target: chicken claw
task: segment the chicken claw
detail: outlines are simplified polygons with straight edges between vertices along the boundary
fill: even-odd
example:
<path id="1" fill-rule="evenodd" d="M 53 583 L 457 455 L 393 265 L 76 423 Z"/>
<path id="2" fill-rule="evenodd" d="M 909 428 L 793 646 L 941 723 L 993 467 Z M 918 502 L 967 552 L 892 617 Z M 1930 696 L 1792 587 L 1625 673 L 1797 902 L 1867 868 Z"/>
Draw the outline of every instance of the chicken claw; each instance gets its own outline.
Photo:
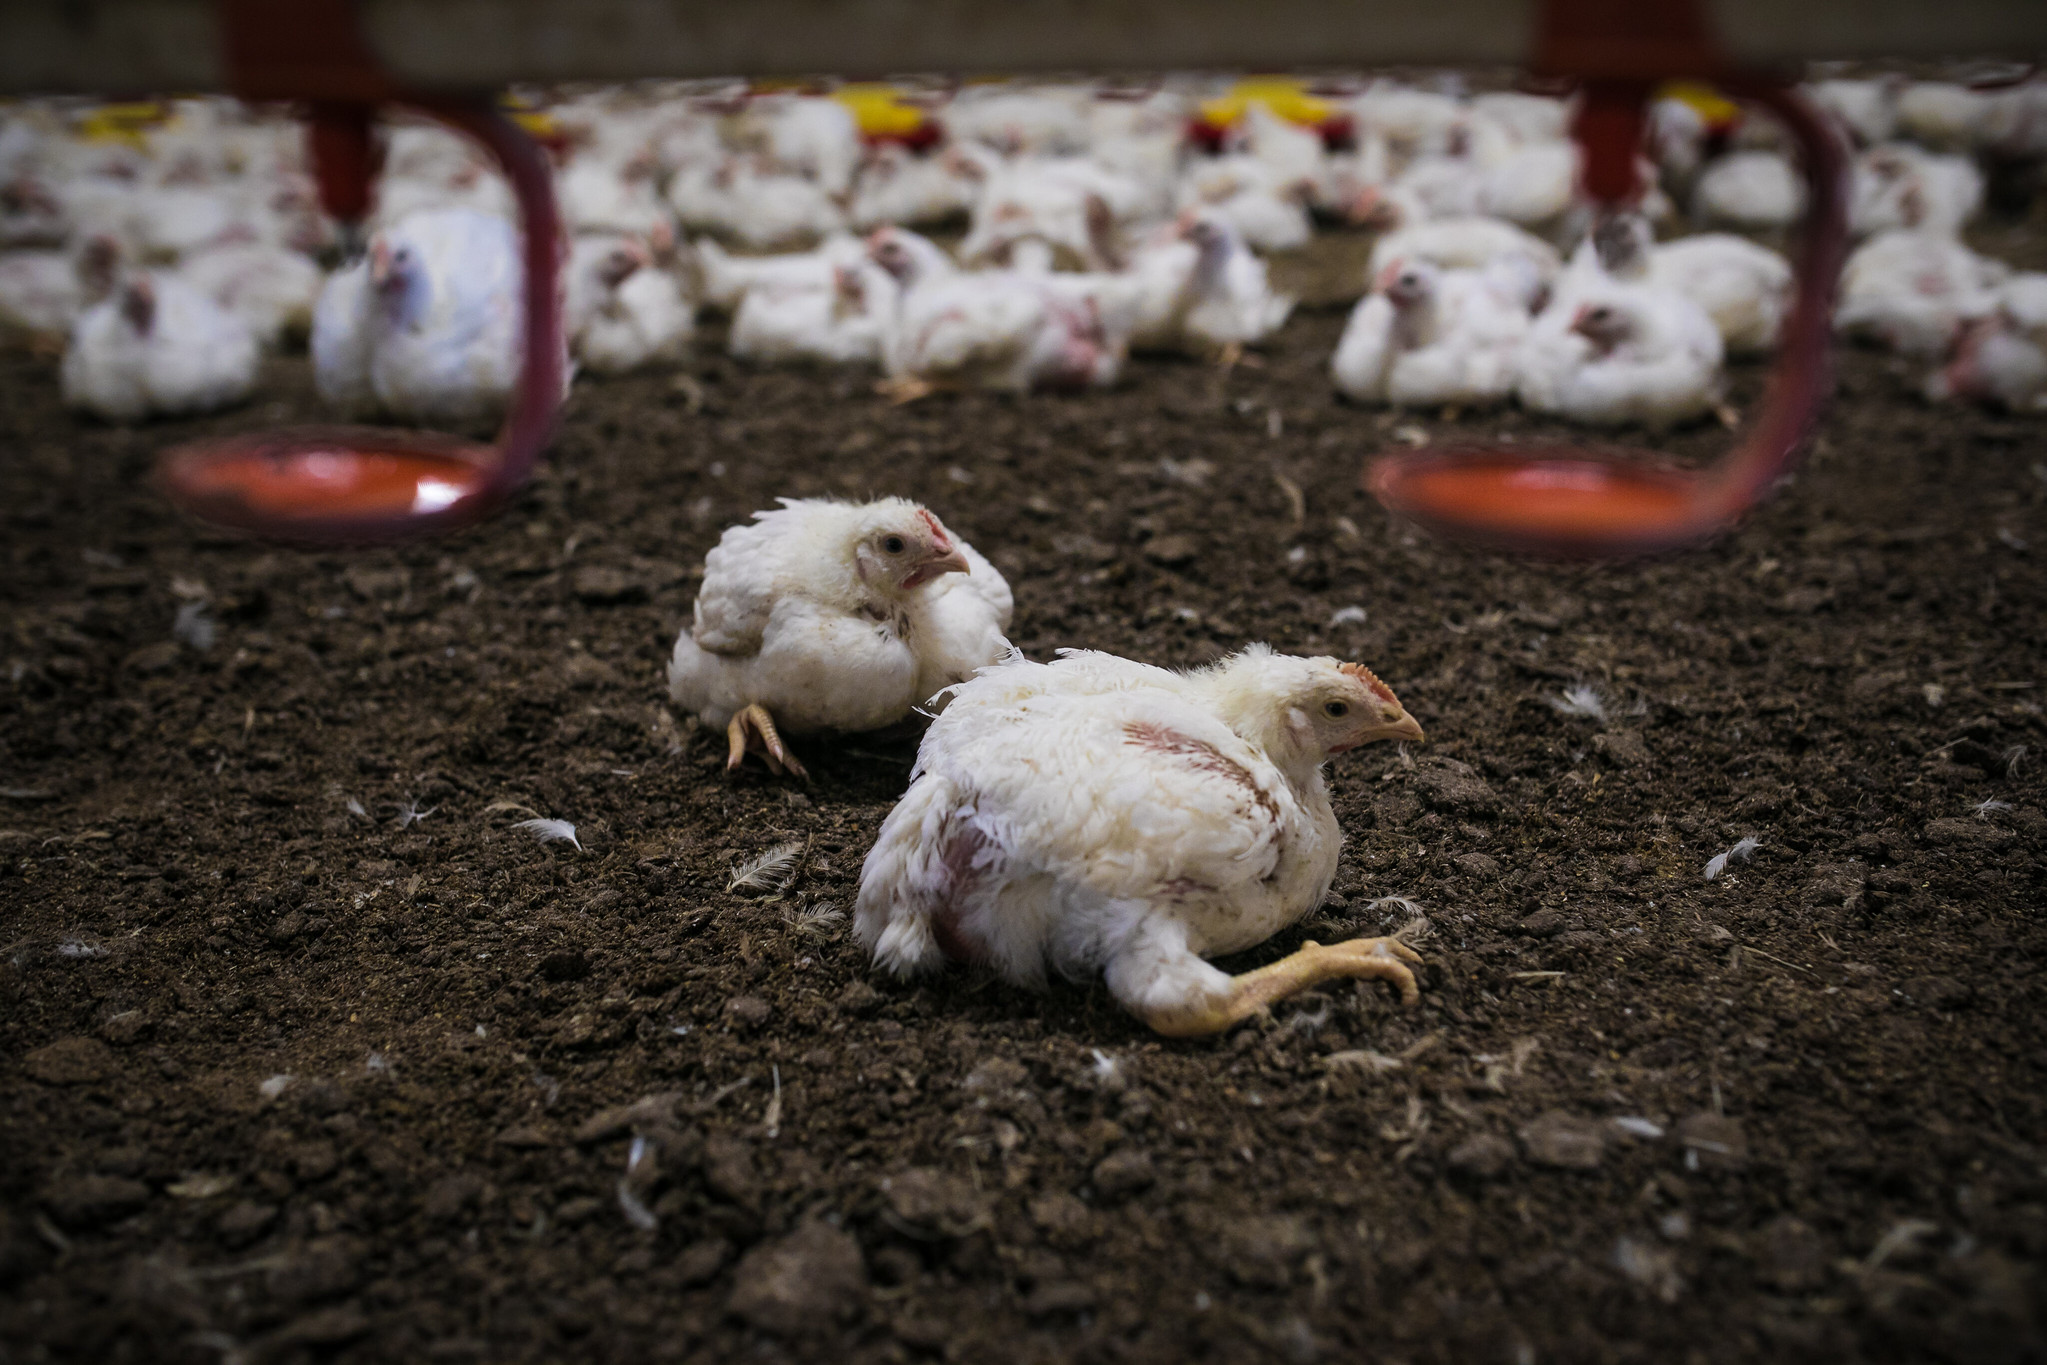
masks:
<path id="1" fill-rule="evenodd" d="M 1419 965 L 1425 960 L 1409 946 L 1393 937 L 1354 939 L 1326 947 L 1310 941 L 1284 959 L 1233 978 L 1228 993 L 1205 1004 L 1154 1010 L 1145 1019 L 1156 1031 L 1171 1036 L 1196 1036 L 1221 1032 L 1269 1007 L 1273 1002 L 1333 979 L 1380 977 L 1399 988 L 1404 1006 L 1418 1003 L 1420 989 L 1409 964 Z"/>
<path id="2" fill-rule="evenodd" d="M 750 747 L 758 747 L 772 774 L 780 776 L 787 772 L 808 782 L 807 770 L 786 747 L 771 715 L 763 705 L 756 703 L 743 708 L 733 715 L 727 727 L 729 750 L 726 768 L 728 772 L 737 770 L 741 766 Z"/>
<path id="3" fill-rule="evenodd" d="M 936 391 L 936 386 L 927 380 L 912 376 L 900 376 L 879 380 L 875 386 L 875 393 L 888 398 L 892 406 L 902 406 L 925 397 Z"/>

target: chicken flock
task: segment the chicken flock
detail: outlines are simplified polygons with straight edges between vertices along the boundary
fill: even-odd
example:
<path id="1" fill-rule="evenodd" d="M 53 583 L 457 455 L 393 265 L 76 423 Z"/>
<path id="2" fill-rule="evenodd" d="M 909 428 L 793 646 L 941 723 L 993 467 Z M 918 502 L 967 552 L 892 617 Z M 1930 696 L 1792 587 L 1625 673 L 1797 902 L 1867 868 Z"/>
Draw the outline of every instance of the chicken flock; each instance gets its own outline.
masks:
<path id="1" fill-rule="evenodd" d="M 903 86 L 768 91 L 718 84 L 604 90 L 517 105 L 556 155 L 569 378 L 678 363 L 691 353 L 701 316 L 722 315 L 724 345 L 746 363 L 865 366 L 896 402 L 946 389 L 1079 390 L 1115 385 L 1132 353 L 1174 353 L 1229 366 L 1284 327 L 1293 303 L 1271 286 L 1266 256 L 1307 245 L 1318 226 L 1375 233 L 1364 289 L 1329 363 L 1333 387 L 1358 404 L 1474 407 L 1511 402 L 1585 424 L 1664 426 L 1719 412 L 1725 360 L 1770 352 L 1792 303 L 1784 239 L 1801 215 L 1803 186 L 1778 126 L 1697 89 L 1668 90 L 1652 105 L 1642 200 L 1618 211 L 1581 196 L 1567 100 L 1516 92 L 1467 93 L 1448 75 L 1436 82 Z M 1321 980 L 1380 977 L 1415 1000 L 1417 952 L 1396 937 L 1316 945 L 1234 978 L 1203 959 L 1256 946 L 1323 902 L 1343 841 L 1322 775 L 1328 760 L 1366 743 L 1423 739 L 1392 689 L 1357 662 L 1287 657 L 1256 644 L 1210 667 L 1181 673 L 1082 649 L 1037 664 L 1009 646 L 1013 594 L 1000 573 L 923 506 L 891 497 L 863 504 L 793 499 L 728 530 L 707 557 L 692 620 L 672 646 L 670 699 L 726 736 L 728 769 L 757 753 L 775 776 L 808 777 L 789 739 L 930 718 L 910 780 L 863 866 L 853 933 L 880 969 L 906 975 L 970 961 L 1019 983 L 1100 973 L 1120 1005 L 1165 1035 L 1213 1034 Z M 0 325 L 62 349 L 61 388 L 72 407 L 116 423 L 224 407 L 251 395 L 264 352 L 304 343 L 322 399 L 342 414 L 465 425 L 502 411 L 520 374 L 524 298 L 516 217 L 506 184 L 467 141 L 422 122 L 389 127 L 373 216 L 345 229 L 322 216 L 295 125 L 221 100 L 144 106 L 19 103 L 0 111 Z M 1854 143 L 1851 226 L 1859 242 L 1841 279 L 1837 331 L 1907 358 L 1926 397 L 2047 412 L 2047 274 L 2016 272 L 1963 242 L 1991 184 L 2030 190 L 2047 155 L 2047 79 L 1997 89 L 1880 77 L 1816 79 L 1805 90 Z"/>
<path id="2" fill-rule="evenodd" d="M 864 504 L 794 499 L 728 530 L 707 557 L 692 622 L 677 638 L 669 670 L 670 699 L 728 735 L 728 771 L 757 751 L 775 775 L 807 776 L 782 734 L 876 730 L 934 711 L 907 792 L 884 824 L 862 872 L 854 934 L 881 969 L 908 976 L 956 961 L 982 965 L 1021 985 L 1101 971 L 1118 1002 L 1165 1035 L 1221 1032 L 1285 995 L 1337 977 L 1381 977 L 1416 1000 L 1415 949 L 1392 937 L 1307 945 L 1281 962 L 1232 978 L 1202 959 L 1254 946 L 1314 910 L 1329 890 L 1343 839 L 1321 773 L 1328 759 L 1370 741 L 1424 738 L 1391 689 L 1359 663 L 1280 656 L 1258 645 L 1209 668 L 1182 674 L 1101 653 L 1069 650 L 1049 666 L 1029 662 L 1006 641 L 1013 595 L 1000 573 L 923 506 L 894 497 Z"/>
<path id="3" fill-rule="evenodd" d="M 1668 425 L 1717 411 L 1726 357 L 1768 353 L 1789 307 L 1793 276 L 1780 250 L 1803 210 L 1804 187 L 1779 124 L 1695 88 L 1670 88 L 1653 103 L 1644 153 L 1646 195 L 1625 213 L 1594 208 L 1580 192 L 1569 100 L 1513 91 L 1469 92 L 1447 74 L 1433 81 L 1170 81 L 1151 86 L 1015 83 L 762 90 L 724 82 L 620 87 L 516 102 L 554 154 L 565 226 L 563 301 L 575 372 L 609 374 L 685 360 L 702 316 L 723 315 L 723 345 L 749 363 L 864 366 L 900 401 L 943 388 L 1080 389 L 1116 384 L 1132 354 L 1177 353 L 1229 363 L 1274 336 L 1292 309 L 1268 278 L 1267 256 L 1308 245 L 1318 227 L 1378 231 L 1364 290 L 1329 367 L 1335 389 L 1357 403 L 1475 407 L 1512 401 L 1580 423 Z M 225 100 L 189 99 L 135 107 L 29 100 L 0 109 L 0 326 L 63 348 L 62 389 L 72 406 L 114 422 L 223 407 L 253 392 L 264 352 L 308 342 L 321 396 L 342 415 L 469 423 L 502 409 L 519 371 L 521 281 L 514 201 L 480 147 L 424 121 L 389 126 L 371 220 L 346 234 L 322 215 L 297 125 Z M 2014 271 L 1963 242 L 1990 186 L 2029 192 L 2047 155 L 2047 79 L 1982 90 L 1957 82 L 1878 77 L 1815 79 L 1804 89 L 1855 144 L 1850 218 L 1859 244 L 1841 280 L 1837 330 L 1908 357 L 1928 398 L 1978 400 L 2022 412 L 2047 408 L 2047 275 Z"/>

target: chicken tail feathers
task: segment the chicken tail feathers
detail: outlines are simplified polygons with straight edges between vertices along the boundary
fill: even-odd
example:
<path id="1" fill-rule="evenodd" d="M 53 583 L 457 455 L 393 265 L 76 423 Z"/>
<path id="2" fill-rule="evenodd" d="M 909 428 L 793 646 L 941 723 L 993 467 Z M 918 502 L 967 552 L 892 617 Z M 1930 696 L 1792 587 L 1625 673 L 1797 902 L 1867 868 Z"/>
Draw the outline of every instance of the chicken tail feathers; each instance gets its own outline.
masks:
<path id="1" fill-rule="evenodd" d="M 947 856 L 958 817 L 956 794 L 945 779 L 928 774 L 915 781 L 883 825 L 864 864 L 855 910 L 854 939 L 871 954 L 875 965 L 901 978 L 940 968 L 949 957 L 934 919 L 944 919 L 949 926 L 955 870 Z"/>

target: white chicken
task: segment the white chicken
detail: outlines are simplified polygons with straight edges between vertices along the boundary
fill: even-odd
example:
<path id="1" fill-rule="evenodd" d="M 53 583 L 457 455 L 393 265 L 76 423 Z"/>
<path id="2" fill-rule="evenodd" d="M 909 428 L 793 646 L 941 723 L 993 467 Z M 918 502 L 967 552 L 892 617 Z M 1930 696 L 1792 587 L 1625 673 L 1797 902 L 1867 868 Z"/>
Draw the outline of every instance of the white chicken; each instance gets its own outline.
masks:
<path id="1" fill-rule="evenodd" d="M 885 391 L 900 403 L 941 388 L 981 388 L 1021 392 L 1037 389 L 1077 389 L 1113 385 L 1127 352 L 1128 331 L 1118 331 L 1095 298 L 1085 291 L 1061 289 L 1054 278 L 1014 271 L 960 272 L 930 240 L 902 229 L 881 229 L 871 238 L 870 255 L 895 278 L 899 290 L 884 340 Z"/>
<path id="2" fill-rule="evenodd" d="M 694 310 L 675 276 L 658 265 L 659 234 L 666 230 L 657 228 L 657 241 L 651 244 L 636 235 L 620 233 L 583 233 L 573 241 L 567 269 L 564 321 L 573 355 L 581 366 L 600 374 L 623 374 L 646 366 L 677 361 L 685 355 L 694 332 Z"/>
<path id="3" fill-rule="evenodd" d="M 729 528 L 707 556 L 691 627 L 678 635 L 669 671 L 670 698 L 729 736 L 728 770 L 739 767 L 750 747 L 762 751 L 772 772 L 807 775 L 781 735 L 880 729 L 901 721 L 940 691 L 1004 656 L 1013 603 L 1009 587 L 997 570 L 924 508 L 903 498 L 866 503 L 783 499 L 779 510 L 758 512 L 753 522 Z"/>
<path id="4" fill-rule="evenodd" d="M 1051 248 L 1057 263 L 1068 268 L 1098 270 L 1115 265 L 1120 257 L 1114 229 L 1142 200 L 1138 187 L 1084 157 L 1021 159 L 993 165 L 973 206 L 971 228 L 959 247 L 959 260 L 969 266 L 1008 263 L 1013 246 L 1025 240 L 1039 240 Z"/>
<path id="5" fill-rule="evenodd" d="M 1897 99 L 1903 84 L 1896 77 L 1821 80 L 1804 87 L 1803 93 L 1850 134 L 1858 145 L 1866 147 L 1890 141 L 1897 127 Z"/>
<path id="6" fill-rule="evenodd" d="M 67 336 L 80 312 L 105 298 L 114 288 L 119 272 L 121 249 L 114 239 L 105 235 L 89 237 L 70 250 L 25 249 L 0 253 L 0 328 L 24 332 L 33 337 L 62 339 Z"/>
<path id="7" fill-rule="evenodd" d="M 1896 99 L 1896 113 L 1898 130 L 1921 144 L 1938 149 L 1970 150 L 1976 145 L 1992 118 L 1997 102 L 1992 94 L 1953 82 L 1923 81 L 1908 84 Z"/>
<path id="8" fill-rule="evenodd" d="M 82 313 L 75 322 L 59 375 L 65 403 L 113 422 L 133 422 L 152 415 L 171 415 L 215 410 L 245 399 L 254 386 L 260 353 L 258 341 L 243 322 L 177 276 L 160 272 L 133 272 L 111 295 Z"/>
<path id="9" fill-rule="evenodd" d="M 1741 231 L 1772 232 L 1787 228 L 1802 215 L 1805 204 L 1805 185 L 1789 159 L 1780 153 L 1768 150 L 1738 150 L 1708 162 L 1701 170 L 1692 188 L 1692 215 L 1702 223 L 1728 226 Z"/>
<path id="10" fill-rule="evenodd" d="M 899 144 L 886 143 L 869 150 L 858 171 L 848 209 L 851 225 L 862 232 L 889 225 L 925 229 L 969 212 L 981 190 L 985 169 L 974 157 L 950 150 L 938 153 L 918 153 Z"/>
<path id="11" fill-rule="evenodd" d="M 1420 741 L 1423 732 L 1389 689 L 1359 664 L 1283 656 L 1257 645 L 1208 669 L 1180 674 L 1101 654 L 1074 651 L 1049 666 L 1014 657 L 957 687 L 922 742 L 909 790 L 887 818 L 863 867 L 854 935 L 879 968 L 901 977 L 934 970 L 949 960 L 985 964 L 1013 983 L 1041 986 L 1050 970 L 1073 978 L 1101 971 L 1116 1001 L 1162 1034 L 1185 1036 L 1219 1033 L 1286 996 L 1333 978 L 1380 977 L 1414 1002 L 1416 952 L 1395 939 L 1361 939 L 1326 947 L 1310 943 L 1278 963 L 1232 978 L 1202 959 L 1250 948 L 1311 913 L 1327 895 L 1343 841 L 1321 770 L 1329 758 L 1375 740 Z"/>
<path id="12" fill-rule="evenodd" d="M 1593 425 L 1619 425 L 1635 421 L 1656 430 L 1712 410 L 1718 402 L 1724 350 L 1719 331 L 1704 310 L 1680 293 L 1651 284 L 1627 284 L 1608 279 L 1563 291 L 1537 320 L 1521 348 L 1522 365 L 1517 391 L 1524 406 Z"/>
<path id="13" fill-rule="evenodd" d="M 869 260 L 835 268 L 828 283 L 767 281 L 748 289 L 733 318 L 726 343 L 731 356 L 759 364 L 880 365 L 884 340 L 893 316 L 897 286 L 893 277 Z"/>
<path id="14" fill-rule="evenodd" d="M 275 348 L 289 336 L 303 337 L 310 328 L 313 310 L 325 279 L 319 267 L 310 257 L 282 245 L 249 242 L 212 247 L 185 258 L 179 268 L 180 275 L 244 322 L 264 346 Z"/>
<path id="15" fill-rule="evenodd" d="M 1978 255 L 1949 234 L 1896 230 L 1875 234 L 1857 248 L 1844 267 L 1834 321 L 1836 333 L 1881 345 L 1910 357 L 1931 360 L 1945 353 L 1965 323 L 1988 316 L 1997 306 L 1995 290 L 2009 271 L 2000 262 Z"/>
<path id="16" fill-rule="evenodd" d="M 747 156 L 682 167 L 674 176 L 668 190 L 668 199 L 683 226 L 692 230 L 715 232 L 754 249 L 802 246 L 846 228 L 846 217 L 836 200 L 815 180 L 787 172 L 767 157 Z"/>
<path id="17" fill-rule="evenodd" d="M 1225 221 L 1212 214 L 1188 214 L 1161 239 L 1139 249 L 1130 266 L 1130 276 L 1138 284 L 1131 349 L 1176 352 L 1227 363 L 1276 332 L 1292 311 L 1294 299 L 1271 290 L 1266 265 Z"/>
<path id="18" fill-rule="evenodd" d="M 1376 280 L 1377 287 L 1354 307 L 1332 360 L 1332 376 L 1339 391 L 1354 401 L 1398 405 L 1481 405 L 1501 402 L 1512 394 L 1518 374 L 1518 350 L 1530 327 L 1524 283 L 1502 273 L 1500 264 L 1483 270 L 1444 270 L 1420 260 L 1391 262 Z"/>
<path id="19" fill-rule="evenodd" d="M 1972 160 L 1964 156 L 1932 154 L 1907 144 L 1886 144 L 1869 149 L 1856 158 L 1852 169 L 1849 226 L 1856 237 L 1895 227 L 1955 234 L 1978 213 L 1984 194 L 1984 178 Z"/>
<path id="20" fill-rule="evenodd" d="M 465 422 L 497 412 L 507 402 L 521 365 L 523 283 L 515 230 L 504 219 L 467 209 L 441 209 L 418 213 L 372 238 L 367 258 L 330 276 L 316 305 L 311 340 L 316 385 L 326 401 L 352 411 L 381 410 L 400 418 Z"/>
<path id="21" fill-rule="evenodd" d="M 1791 305 L 1794 277 L 1790 264 L 1779 253 L 1737 235 L 1704 232 L 1657 244 L 1647 221 L 1637 214 L 1621 214 L 1602 220 L 1579 249 L 1574 265 L 1587 253 L 1596 255 L 1598 266 L 1618 280 L 1653 284 L 1682 294 L 1704 309 L 1719 331 L 1728 355 L 1756 355 L 1772 351 Z"/>
<path id="22" fill-rule="evenodd" d="M 696 240 L 691 247 L 700 294 L 707 305 L 728 314 L 735 312 L 748 291 L 757 285 L 770 284 L 783 288 L 807 287 L 830 288 L 837 269 L 858 264 L 867 257 L 867 244 L 850 233 L 832 233 L 813 250 L 757 256 L 737 256 L 726 251 L 716 240 L 707 237 Z"/>
<path id="23" fill-rule="evenodd" d="M 1176 191 L 1176 205 L 1181 211 L 1192 210 L 1212 214 L 1225 222 L 1250 246 L 1261 251 L 1288 251 L 1306 246 L 1313 236 L 1307 204 L 1314 191 L 1312 180 L 1280 178 L 1264 162 L 1243 153 L 1218 157 L 1198 159 L 1187 168 Z"/>
<path id="24" fill-rule="evenodd" d="M 1389 229 L 1374 243 L 1367 270 L 1374 279 L 1396 260 L 1424 260 L 1444 269 L 1481 269 L 1498 262 L 1520 259 L 1544 284 L 1556 278 L 1563 262 L 1556 248 L 1522 228 L 1488 217 L 1428 218 L 1394 192 L 1380 199 L 1372 216 Z"/>
<path id="25" fill-rule="evenodd" d="M 963 88 L 944 111 L 945 124 L 952 137 L 963 142 L 977 142 L 1007 154 L 1068 155 L 1082 153 L 1088 145 L 1092 93 L 1084 88 L 1051 86 L 1028 89 L 993 85 Z"/>
<path id="26" fill-rule="evenodd" d="M 609 232 L 634 234 L 646 238 L 664 232 L 673 235 L 674 215 L 659 194 L 653 180 L 651 155 L 619 166 L 584 153 L 574 158 L 558 177 L 557 195 L 565 225 L 573 233 Z"/>
<path id="27" fill-rule="evenodd" d="M 1997 309 L 1987 316 L 1964 325 L 1949 360 L 1928 377 L 1926 394 L 1935 401 L 1957 398 L 1980 401 L 2017 413 L 2047 413 L 2047 272 L 2025 272 L 2010 276 L 1996 290 Z"/>

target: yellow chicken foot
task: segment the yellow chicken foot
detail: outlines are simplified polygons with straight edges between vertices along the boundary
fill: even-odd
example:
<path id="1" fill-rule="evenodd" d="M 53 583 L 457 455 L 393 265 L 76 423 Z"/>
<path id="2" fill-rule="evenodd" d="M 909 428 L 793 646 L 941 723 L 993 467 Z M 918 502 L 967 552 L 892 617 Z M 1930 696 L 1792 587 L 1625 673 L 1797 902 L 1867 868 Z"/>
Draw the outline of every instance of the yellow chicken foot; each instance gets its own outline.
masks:
<path id="1" fill-rule="evenodd" d="M 735 713 L 728 724 L 728 751 L 727 772 L 737 770 L 742 764 L 749 748 L 757 748 L 773 774 L 779 777 L 786 772 L 808 781 L 808 772 L 786 747 L 771 715 L 762 705 L 754 703 Z"/>
<path id="2" fill-rule="evenodd" d="M 875 392 L 888 399 L 892 405 L 901 406 L 925 397 L 936 391 L 936 386 L 927 380 L 910 376 L 883 379 L 875 384 Z"/>
<path id="3" fill-rule="evenodd" d="M 1269 1007 L 1273 1002 L 1333 979 L 1379 977 L 1398 986 L 1405 1006 L 1417 1003 L 1420 989 L 1408 964 L 1420 964 L 1425 960 L 1408 945 L 1390 937 L 1352 940 L 1325 947 L 1311 941 L 1283 960 L 1234 977 L 1228 994 L 1210 1004 L 1160 1008 L 1143 1016 L 1151 1027 L 1167 1036 L 1186 1037 L 1219 1033 Z"/>

